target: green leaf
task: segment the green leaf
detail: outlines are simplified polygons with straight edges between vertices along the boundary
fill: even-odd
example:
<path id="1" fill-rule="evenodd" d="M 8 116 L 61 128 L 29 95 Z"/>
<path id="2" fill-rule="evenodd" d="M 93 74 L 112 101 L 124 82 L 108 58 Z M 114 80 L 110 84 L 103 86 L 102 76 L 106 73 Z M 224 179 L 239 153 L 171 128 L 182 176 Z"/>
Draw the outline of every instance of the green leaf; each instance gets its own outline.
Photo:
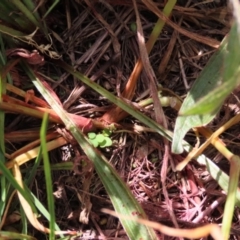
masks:
<path id="1" fill-rule="evenodd" d="M 228 43 L 227 50 L 224 55 L 223 73 L 223 82 L 219 81 L 218 86 L 209 93 L 207 95 L 203 95 L 201 99 L 193 106 L 188 109 L 183 110 L 185 111 L 180 110 L 180 115 L 207 114 L 213 112 L 215 113 L 219 110 L 227 96 L 239 85 L 240 81 L 240 41 L 237 26 L 238 25 L 234 24 L 230 32 L 228 39 Z"/>
<path id="2" fill-rule="evenodd" d="M 43 119 L 41 128 L 40 133 L 41 146 L 42 150 L 43 160 L 44 166 L 43 164 L 44 169 L 46 185 L 47 193 L 47 199 L 50 216 L 50 225 L 49 223 L 50 232 L 49 239 L 53 240 L 54 238 L 55 240 L 55 232 L 54 234 L 55 226 L 55 207 L 54 202 L 52 182 L 52 178 L 50 164 L 47 147 L 46 138 L 48 122 L 48 118 L 49 118 L 48 114 L 45 113 Z"/>
<path id="3" fill-rule="evenodd" d="M 20 239 L 31 240 L 35 240 L 37 239 L 33 237 L 25 234 L 16 233 L 12 231 L 6 232 L 8 231 L 0 231 L 0 239 Z"/>
<path id="4" fill-rule="evenodd" d="M 102 134 L 97 134 L 96 139 L 99 143 L 101 143 L 105 140 L 105 136 Z"/>
<path id="5" fill-rule="evenodd" d="M 21 1 L 17 0 L 12 0 L 11 2 L 16 6 L 31 23 L 42 30 L 43 30 L 44 33 L 44 27 L 43 29 L 42 22 L 39 20 L 41 19 L 36 19 L 36 15 L 35 17 L 34 15 Z"/>
<path id="6" fill-rule="evenodd" d="M 1 31 L 4 35 L 5 34 L 15 37 L 23 37 L 27 34 L 25 34 L 19 31 L 12 28 L 6 26 L 2 24 L 0 24 L 0 33 Z"/>
<path id="7" fill-rule="evenodd" d="M 230 163 L 230 180 L 228 189 L 226 203 L 225 201 L 224 211 L 222 223 L 222 232 L 224 236 L 224 239 L 229 239 L 230 232 L 232 224 L 232 222 L 234 211 L 236 198 L 236 194 L 235 194 L 238 188 L 239 177 L 240 171 L 240 159 L 238 156 L 234 155 L 231 160 Z"/>
<path id="8" fill-rule="evenodd" d="M 132 30 L 135 34 L 137 31 L 137 27 L 136 22 L 132 22 L 130 25 L 131 32 Z"/>
<path id="9" fill-rule="evenodd" d="M 113 144 L 111 139 L 109 137 L 105 137 L 104 141 L 103 142 L 99 144 L 100 148 L 104 148 L 112 146 L 112 144 Z"/>
<path id="10" fill-rule="evenodd" d="M 109 129 L 104 129 L 103 131 L 102 129 L 102 134 L 105 136 L 109 137 L 112 133 L 113 132 Z"/>
<path id="11" fill-rule="evenodd" d="M 99 146 L 99 143 L 97 139 L 96 138 L 94 139 L 90 139 L 90 142 L 95 148 Z"/>
<path id="12" fill-rule="evenodd" d="M 91 139 L 91 140 L 96 138 L 96 133 L 92 132 L 89 132 L 88 134 L 88 138 Z"/>
<path id="13" fill-rule="evenodd" d="M 32 201 L 32 199 L 30 193 L 26 188 L 22 188 L 13 176 L 9 169 L 7 169 L 2 160 L 6 159 L 1 149 L 0 150 L 0 157 L 1 161 L 0 162 L 0 167 L 2 175 L 7 179 L 16 190 L 20 192 L 21 196 L 22 195 L 32 208 L 35 213 L 36 211 L 36 210 Z"/>
<path id="14" fill-rule="evenodd" d="M 215 116 L 219 110 L 224 100 L 227 96 L 234 88 L 236 85 L 236 81 L 233 85 L 233 81 L 222 72 L 226 69 L 228 64 L 225 62 L 231 61 L 228 51 L 231 50 L 230 44 L 236 34 L 236 26 L 234 24 L 230 32 L 229 45 L 226 37 L 221 44 L 220 48 L 214 53 L 189 92 L 181 107 L 180 112 L 180 116 L 177 118 L 175 126 L 172 147 L 172 153 L 182 153 L 183 151 L 182 141 L 185 135 L 191 128 L 198 127 L 202 126 L 210 122 Z M 228 70 L 228 76 L 230 73 Z"/>

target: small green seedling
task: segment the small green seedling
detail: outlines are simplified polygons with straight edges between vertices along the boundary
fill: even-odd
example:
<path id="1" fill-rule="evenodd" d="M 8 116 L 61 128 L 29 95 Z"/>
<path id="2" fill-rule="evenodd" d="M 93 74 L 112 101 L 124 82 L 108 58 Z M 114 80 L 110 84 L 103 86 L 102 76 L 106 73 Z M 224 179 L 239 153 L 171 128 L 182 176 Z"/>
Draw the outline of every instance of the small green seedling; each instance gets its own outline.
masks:
<path id="1" fill-rule="evenodd" d="M 132 22 L 130 25 L 130 28 L 132 32 L 136 33 L 137 31 L 137 27 L 136 22 Z"/>
<path id="2" fill-rule="evenodd" d="M 108 129 L 104 129 L 103 131 L 102 129 L 102 132 L 97 134 L 93 132 L 89 132 L 88 135 L 88 137 L 90 141 L 94 147 L 106 148 L 107 147 L 112 146 L 113 143 L 112 142 L 111 138 L 109 137 L 111 134 L 113 132 Z"/>

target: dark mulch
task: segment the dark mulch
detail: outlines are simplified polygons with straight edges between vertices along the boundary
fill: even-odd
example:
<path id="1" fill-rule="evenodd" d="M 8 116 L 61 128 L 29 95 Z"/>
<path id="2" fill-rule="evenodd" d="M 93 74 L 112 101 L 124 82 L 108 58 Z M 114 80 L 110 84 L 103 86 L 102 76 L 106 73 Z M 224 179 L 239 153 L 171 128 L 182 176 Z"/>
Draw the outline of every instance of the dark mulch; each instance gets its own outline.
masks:
<path id="1" fill-rule="evenodd" d="M 166 202 L 161 179 L 161 170 L 164 151 L 164 145 L 162 137 L 145 129 L 141 131 L 120 131 L 113 134 L 114 145 L 102 151 L 127 183 L 135 197 L 142 205 L 150 219 L 171 226 L 178 226 L 182 228 L 192 228 L 207 223 L 221 223 L 225 199 L 225 195 L 203 166 L 199 166 L 194 160 L 180 173 L 173 172 L 173 168 L 184 156 L 170 155 L 165 184 L 169 200 Z M 74 66 L 79 71 L 94 80 L 99 84 L 116 95 L 123 90 L 136 62 L 139 57 L 139 51 L 136 33 L 131 29 L 136 20 L 131 1 L 110 1 L 62 1 L 48 17 L 49 27 L 54 31 L 52 35 L 54 48 L 62 56 L 63 60 Z M 56 218 L 59 225 L 64 229 L 75 229 L 83 232 L 84 236 L 74 239 L 128 239 L 117 219 L 102 213 L 100 209 L 104 207 L 112 209 L 111 203 L 97 175 L 94 174 L 89 190 L 86 194 L 90 197 L 92 208 L 88 224 L 79 223 L 79 216 L 83 204 L 77 195 L 83 194 L 84 178 L 71 171 L 54 171 L 53 175 L 56 200 Z M 191 86 L 216 49 L 180 34 L 171 27 L 166 25 L 151 52 L 149 58 L 159 83 L 164 89 L 168 89 L 183 99 Z M 193 1 L 178 1 L 170 19 L 181 27 L 200 36 L 207 36 L 220 42 L 228 32 L 230 28 L 231 15 L 225 1 Z M 54 67 L 51 63 L 51 59 L 46 59 L 46 64 L 42 67 L 41 71 L 55 80 L 49 83 L 62 101 L 66 111 L 88 117 L 99 117 L 107 110 L 111 103 L 89 88 L 83 89 L 81 83 L 60 69 Z M 237 91 L 228 101 L 210 125 L 212 130 L 217 129 L 224 122 L 240 110 L 236 102 Z M 151 12 L 139 0 L 138 4 L 145 36 L 147 40 L 158 17 Z M 237 125 L 222 135 L 225 142 L 233 152 L 239 151 L 239 127 Z M 149 96 L 149 81 L 143 73 L 138 80 L 137 87 L 133 101 L 138 101 Z M 51 162 L 67 161 L 71 154 L 71 145 L 51 152 Z M 46 203 L 46 194 L 42 172 L 35 177 L 38 184 L 33 184 L 32 190 L 37 193 L 41 202 Z M 210 146 L 205 153 L 212 159 L 225 171 L 229 172 L 229 163 Z M 170 108 L 164 108 L 164 114 L 168 121 L 168 128 L 173 131 L 177 112 Z M 23 129 L 30 120 L 32 125 L 40 126 L 40 120 L 33 123 L 31 119 L 20 116 L 11 129 Z M 232 226 L 232 239 L 237 239 L 239 219 L 239 209 L 236 209 Z M 127 117 L 120 123 L 132 125 L 142 125 L 131 117 Z M 191 144 L 195 144 L 195 135 L 191 132 L 185 137 Z M 153 107 L 149 106 L 145 111 L 148 116 L 154 117 Z M 106 21 L 109 29 L 100 21 L 100 17 Z M 116 43 L 120 48 L 120 54 L 116 49 Z M 162 9 L 164 3 L 159 3 L 159 8 Z M 119 71 L 121 78 L 116 81 Z M 162 92 L 169 96 L 169 91 Z M 173 239 L 169 237 L 163 239 Z"/>

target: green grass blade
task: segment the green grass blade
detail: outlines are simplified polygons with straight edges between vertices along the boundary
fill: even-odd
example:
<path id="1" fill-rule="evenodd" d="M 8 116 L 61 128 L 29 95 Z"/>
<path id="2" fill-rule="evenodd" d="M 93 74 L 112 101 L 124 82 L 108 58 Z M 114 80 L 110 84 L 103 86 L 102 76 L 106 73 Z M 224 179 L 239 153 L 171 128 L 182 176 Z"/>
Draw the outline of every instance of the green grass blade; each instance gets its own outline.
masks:
<path id="1" fill-rule="evenodd" d="M 42 156 L 42 147 L 40 146 L 39 152 L 34 164 L 32 168 L 29 172 L 29 176 L 27 173 L 24 180 L 25 188 L 26 189 L 29 184 L 31 184 L 34 177 L 36 173 L 41 162 Z M 36 197 L 32 192 L 31 195 L 33 202 L 35 206 L 44 217 L 45 217 L 50 223 L 52 214 L 50 214 L 47 210 L 42 204 Z M 54 229 L 57 231 L 61 231 L 61 230 L 58 225 L 54 221 Z M 73 165 L 71 162 L 71 166 L 68 167 L 68 170 L 72 170 L 73 169 Z M 44 170 L 44 166 L 43 166 L 39 168 L 41 169 L 39 170 Z M 63 237 L 63 235 L 59 235 L 62 237 Z M 52 170 L 52 167 L 51 168 Z"/>
<path id="2" fill-rule="evenodd" d="M 0 163 L 4 165 L 5 161 L 5 156 L 4 158 L 5 150 L 4 132 L 5 126 L 5 112 L 1 110 L 0 111 L 0 149 L 1 153 L 3 153 L 1 158 L 0 159 Z M 4 175 L 1 175 L 1 190 L 0 209 L 0 220 L 1 220 L 5 207 L 6 204 L 7 194 L 6 179 Z M 3 55 L 0 60 L 0 100 L 2 103 L 2 94 L 5 94 L 6 92 L 6 79 L 2 77 L 1 71 L 3 66 L 5 63 L 5 59 L 3 59 Z M 5 51 L 4 50 L 4 45 L 2 39 L 2 35 L 0 35 L 1 50 Z"/>
<path id="3" fill-rule="evenodd" d="M 26 34 L 16 30 L 12 28 L 6 26 L 2 24 L 0 24 L 0 32 L 3 32 L 1 33 L 6 34 L 12 37 L 24 37 Z"/>
<path id="4" fill-rule="evenodd" d="M 74 166 L 72 162 L 59 162 L 61 163 L 51 164 L 51 167 L 52 171 L 57 171 L 68 170 L 72 170 Z M 40 168 L 41 170 L 41 167 Z"/>
<path id="5" fill-rule="evenodd" d="M 38 168 L 40 164 L 42 157 L 42 148 L 40 145 L 40 147 L 37 158 L 36 158 L 32 168 L 30 169 L 32 170 L 27 173 L 26 174 L 24 181 L 24 183 L 28 186 L 32 183 L 35 176 Z"/>
<path id="6" fill-rule="evenodd" d="M 33 166 L 29 172 L 29 174 L 26 173 L 24 180 L 25 189 L 29 188 L 27 186 L 32 183 L 32 181 L 41 162 L 42 156 L 42 147 L 40 146 L 39 150 L 38 155 Z M 50 222 L 51 218 L 51 215 L 38 199 L 37 199 L 35 195 L 31 192 L 31 197 L 34 205 L 45 218 Z M 56 231 L 61 231 L 61 230 L 58 225 L 54 222 L 54 227 Z M 68 170 L 72 170 L 73 166 L 71 162 L 71 166 L 69 166 Z M 44 166 L 42 166 L 41 165 L 40 170 L 44 170 Z M 62 237 L 63 237 L 63 235 L 59 235 Z"/>
<path id="7" fill-rule="evenodd" d="M 34 11 L 36 6 L 34 3 L 34 1 L 30 0 L 23 0 L 23 2 L 25 5 L 29 10 L 30 11 L 31 11 L 35 18 L 40 21 L 40 17 L 38 13 L 38 11 Z"/>
<path id="8" fill-rule="evenodd" d="M 28 230 L 28 225 L 27 218 L 23 209 L 21 205 L 20 208 L 20 212 L 21 218 L 22 230 L 22 234 L 27 234 Z"/>
<path id="9" fill-rule="evenodd" d="M 42 25 L 40 19 L 36 19 L 36 18 L 33 14 L 21 1 L 17 0 L 12 0 L 11 2 L 23 13 L 25 17 L 29 19 L 29 20 L 34 26 L 39 28 L 40 29 L 44 32 L 43 26 Z"/>
<path id="10" fill-rule="evenodd" d="M 48 9 L 44 15 L 43 18 L 44 20 L 48 15 L 59 2 L 61 0 L 55 0 L 52 4 Z"/>
<path id="11" fill-rule="evenodd" d="M 17 240 L 21 239 L 28 240 L 37 240 L 37 239 L 31 236 L 24 234 L 17 233 L 4 231 L 0 231 L 0 239 L 6 239 Z"/>
<path id="12" fill-rule="evenodd" d="M 5 13 L 3 12 L 8 13 L 9 13 L 13 10 L 11 5 L 9 1 L 0 1 L 0 13 Z M 7 15 L 6 13 L 5 15 Z"/>
<path id="13" fill-rule="evenodd" d="M 148 53 L 151 51 L 154 45 L 162 30 L 165 24 L 165 20 L 164 22 L 160 17 L 154 26 L 154 27 L 148 41 L 146 45 Z M 168 17 L 170 16 L 176 3 L 176 0 L 168 0 L 163 10 L 164 15 Z"/>
<path id="14" fill-rule="evenodd" d="M 0 18 L 2 23 L 7 23 L 9 25 L 14 26 L 18 29 L 22 29 L 22 25 L 23 27 L 25 23 L 25 17 L 24 19 L 18 15 L 16 10 L 15 8 L 11 8 L 14 6 L 10 6 L 6 4 L 6 1 L 4 1 L 4 3 L 0 1 Z M 12 13 L 11 16 L 8 14 L 6 13 Z"/>
<path id="15" fill-rule="evenodd" d="M 136 118 L 149 127 L 153 129 L 169 140 L 171 141 L 172 139 L 172 133 L 161 126 L 154 121 L 138 111 L 133 107 L 125 102 L 123 100 L 116 97 L 105 89 L 97 84 L 97 83 L 93 82 L 88 78 L 84 75 L 79 72 L 75 71 L 72 67 L 61 61 L 56 61 L 56 65 L 58 65 L 74 76 L 82 82 L 89 86 L 89 87 L 93 89 L 100 94 L 105 97 L 113 103 L 120 107 L 131 115 Z"/>
<path id="16" fill-rule="evenodd" d="M 52 96 L 44 87 L 40 81 L 33 75 L 31 77 L 34 84 L 45 99 L 52 107 L 62 120 L 78 142 L 83 150 L 84 150 L 89 159 L 93 161 L 96 170 L 106 190 L 107 191 L 116 211 L 127 216 L 140 216 L 145 218 L 146 216 L 143 210 L 139 204 L 133 196 L 130 190 L 119 176 L 116 171 L 108 162 L 106 158 L 89 143 L 87 139 L 82 132 L 78 129 L 73 121 L 69 117 L 63 109 L 58 104 Z M 130 220 L 121 219 L 121 222 L 126 232 L 130 239 L 144 239 L 148 240 L 153 239 L 157 239 L 155 232 L 151 228 L 138 224 L 134 221 Z"/>
<path id="17" fill-rule="evenodd" d="M 55 238 L 54 230 L 55 228 L 55 210 L 54 206 L 53 189 L 52 184 L 51 171 L 48 154 L 47 146 L 46 142 L 46 138 L 48 122 L 48 114 L 45 113 L 43 119 L 41 128 L 40 133 L 41 145 L 43 157 L 44 169 L 46 185 L 47 193 L 48 206 L 50 215 L 50 227 L 49 225 L 50 233 L 49 238 L 50 240 L 54 240 Z"/>
<path id="18" fill-rule="evenodd" d="M 33 202 L 36 207 L 43 216 L 50 222 L 51 216 L 49 212 L 47 210 L 43 205 L 33 193 L 31 193 L 31 196 L 33 200 Z M 57 231 L 61 231 L 60 227 L 59 227 L 56 222 L 54 225 L 55 230 Z M 63 235 L 59 235 L 62 237 L 63 237 Z"/>
<path id="19" fill-rule="evenodd" d="M 0 167 L 2 174 L 12 185 L 16 190 L 20 192 L 22 196 L 26 199 L 34 211 L 35 209 L 35 208 L 31 200 L 31 197 L 28 191 L 27 190 L 22 188 L 17 182 L 10 171 L 5 166 L 3 162 L 3 159 L 5 159 L 2 151 L 0 149 Z"/>
<path id="20" fill-rule="evenodd" d="M 3 36 L 0 32 L 0 63 L 1 63 L 0 65 L 5 67 L 6 65 L 6 57 L 7 59 L 5 52 L 6 52 L 5 47 L 5 45 L 3 40 Z M 13 83 L 11 82 L 13 82 L 11 77 L 9 73 L 7 75 L 7 79 L 4 79 L 3 83 L 1 79 L 0 80 L 1 80 L 1 84 L 3 84 L 4 83 L 5 85 L 4 81 L 6 81 L 11 84 Z M 0 78 L 2 78 L 1 75 Z M 2 90 L 2 87 L 1 88 Z"/>
<path id="21" fill-rule="evenodd" d="M 239 178 L 240 168 L 240 158 L 237 156 L 235 154 L 231 160 L 230 169 L 230 177 L 229 188 L 227 193 L 227 197 L 224 209 L 224 211 L 222 223 L 222 232 L 225 240 L 229 239 L 233 216 L 235 205 L 236 196 L 236 191 L 238 187 Z"/>

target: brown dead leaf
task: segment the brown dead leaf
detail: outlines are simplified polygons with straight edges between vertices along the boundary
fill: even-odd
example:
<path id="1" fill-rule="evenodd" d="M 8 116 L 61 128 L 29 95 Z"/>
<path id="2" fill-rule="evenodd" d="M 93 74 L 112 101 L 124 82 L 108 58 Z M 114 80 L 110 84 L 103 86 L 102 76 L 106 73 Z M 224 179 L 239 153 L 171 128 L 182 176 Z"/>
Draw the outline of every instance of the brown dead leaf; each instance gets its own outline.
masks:
<path id="1" fill-rule="evenodd" d="M 78 115 L 72 114 L 69 113 L 68 116 L 71 117 L 71 118 L 77 126 L 79 128 L 84 132 L 94 131 L 95 128 L 92 120 Z"/>
<path id="2" fill-rule="evenodd" d="M 44 57 L 42 55 L 41 56 L 37 50 L 34 50 L 31 52 L 25 49 L 21 48 L 16 48 L 12 49 L 8 49 L 6 52 L 6 54 L 8 57 L 17 56 L 24 58 L 25 58 L 28 63 L 32 65 L 43 65 L 44 63 Z"/>

